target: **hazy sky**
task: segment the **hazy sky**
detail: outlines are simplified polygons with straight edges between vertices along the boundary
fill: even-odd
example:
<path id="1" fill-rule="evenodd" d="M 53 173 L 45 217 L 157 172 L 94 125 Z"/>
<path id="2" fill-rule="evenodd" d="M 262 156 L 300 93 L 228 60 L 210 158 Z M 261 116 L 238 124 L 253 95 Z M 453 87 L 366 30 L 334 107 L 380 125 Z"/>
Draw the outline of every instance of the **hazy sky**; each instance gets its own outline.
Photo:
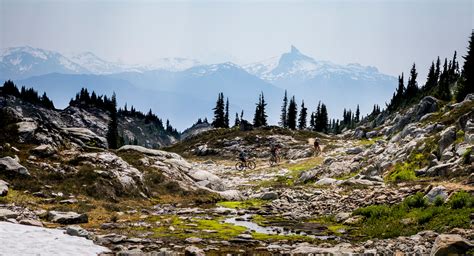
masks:
<path id="1" fill-rule="evenodd" d="M 425 1 L 232 1 L 181 1 L 177 2 L 153 1 L 46 1 L 0 0 L 0 48 L 27 45 L 66 53 L 90 51 L 107 60 L 128 63 L 147 63 L 162 57 L 185 57 L 194 58 L 207 63 L 229 61 L 244 64 L 261 60 L 287 52 L 292 44 L 309 56 L 342 64 L 356 62 L 377 67 L 383 72 L 396 75 L 403 71 L 407 73 L 412 63 L 416 62 L 424 79 L 429 64 L 436 56 L 451 57 L 454 49 L 464 56 L 470 33 L 474 23 L 473 0 Z"/>

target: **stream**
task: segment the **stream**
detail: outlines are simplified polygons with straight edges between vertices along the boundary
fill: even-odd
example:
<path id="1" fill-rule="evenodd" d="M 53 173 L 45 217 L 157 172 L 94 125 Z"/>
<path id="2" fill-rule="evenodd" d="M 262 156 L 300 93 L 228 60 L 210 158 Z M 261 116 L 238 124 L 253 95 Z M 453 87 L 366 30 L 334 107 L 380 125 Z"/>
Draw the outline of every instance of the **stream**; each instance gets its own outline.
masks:
<path id="1" fill-rule="evenodd" d="M 225 219 L 225 223 L 235 224 L 233 225 L 245 227 L 251 231 L 254 231 L 258 233 L 277 235 L 297 235 L 306 236 L 314 239 L 325 240 L 336 240 L 340 238 L 333 235 L 311 235 L 306 233 L 302 231 L 296 232 L 286 227 L 271 226 L 267 227 L 261 226 L 249 220 L 252 216 L 251 214 L 246 214 L 241 216 L 237 216 Z"/>

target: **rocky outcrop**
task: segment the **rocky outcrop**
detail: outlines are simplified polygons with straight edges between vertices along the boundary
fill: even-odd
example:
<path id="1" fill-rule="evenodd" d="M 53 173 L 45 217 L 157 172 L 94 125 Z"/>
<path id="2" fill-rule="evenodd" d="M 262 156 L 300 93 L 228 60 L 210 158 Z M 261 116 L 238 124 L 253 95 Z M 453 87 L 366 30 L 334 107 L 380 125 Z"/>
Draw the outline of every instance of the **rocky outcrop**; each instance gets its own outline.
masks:
<path id="1" fill-rule="evenodd" d="M 452 255 L 462 255 L 466 253 L 470 250 L 474 248 L 474 245 L 459 235 L 453 234 L 442 234 L 437 237 L 433 246 L 430 254 L 431 256 Z"/>
<path id="2" fill-rule="evenodd" d="M 8 185 L 10 185 L 6 182 L 2 180 L 0 180 L 0 196 L 7 196 L 8 192 Z"/>
<path id="3" fill-rule="evenodd" d="M 78 143 L 81 147 L 91 146 L 103 148 L 107 148 L 107 142 L 105 138 L 106 137 L 103 137 L 99 136 L 89 129 L 85 128 L 72 127 L 62 128 L 63 133 L 70 138 L 73 142 Z"/>
<path id="4" fill-rule="evenodd" d="M 35 155 L 42 157 L 48 157 L 53 155 L 56 153 L 56 149 L 53 146 L 49 145 L 43 145 L 45 144 L 38 146 L 32 149 L 31 152 Z"/>
<path id="5" fill-rule="evenodd" d="M 81 106 L 82 107 L 70 106 L 63 110 L 57 110 L 44 108 L 38 105 L 31 104 L 11 96 L 0 95 L 0 107 L 4 107 L 10 111 L 18 122 L 17 123 L 20 141 L 29 143 L 50 145 L 54 147 L 68 145 L 68 141 L 82 147 L 91 147 L 108 148 L 105 137 L 108 129 L 109 115 L 107 111 L 93 107 Z M 163 130 L 151 126 L 155 125 L 145 121 L 145 118 L 124 116 L 119 115 L 118 127 L 129 140 L 135 140 L 144 145 L 150 147 L 160 147 L 170 145 L 178 140 Z"/>
<path id="6" fill-rule="evenodd" d="M 445 201 L 448 196 L 448 194 L 445 187 L 441 186 L 439 186 L 432 188 L 425 196 L 426 199 L 427 197 L 428 202 L 432 203 L 439 198 L 443 201 Z"/>
<path id="7" fill-rule="evenodd" d="M 16 160 L 8 156 L 7 157 L 1 158 L 0 159 L 0 171 L 5 172 L 11 174 L 16 174 L 28 176 L 30 175 L 29 171 Z"/>
<path id="8" fill-rule="evenodd" d="M 118 180 L 124 189 L 134 189 L 139 188 L 143 180 L 143 174 L 137 169 L 129 164 L 120 157 L 110 152 L 101 152 L 97 153 L 88 153 L 82 154 L 77 157 L 78 160 L 91 163 L 98 168 L 101 175 L 107 175 L 114 179 Z"/>
<path id="9" fill-rule="evenodd" d="M 55 223 L 64 224 L 72 224 L 87 223 L 88 221 L 88 216 L 85 214 L 81 214 L 73 212 L 50 211 L 47 216 L 48 220 Z"/>

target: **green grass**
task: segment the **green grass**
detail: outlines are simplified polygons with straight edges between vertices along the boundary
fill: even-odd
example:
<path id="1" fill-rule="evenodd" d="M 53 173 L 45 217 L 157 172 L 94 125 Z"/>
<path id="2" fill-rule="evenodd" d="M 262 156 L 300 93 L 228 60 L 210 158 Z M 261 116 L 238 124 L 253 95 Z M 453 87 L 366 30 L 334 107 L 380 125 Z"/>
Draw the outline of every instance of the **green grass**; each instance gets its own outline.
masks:
<path id="1" fill-rule="evenodd" d="M 289 164 L 282 166 L 293 172 L 292 174 L 298 174 L 303 171 L 309 170 L 315 167 L 320 165 L 322 163 L 323 159 L 322 157 L 315 157 L 302 161 L 298 162 L 294 164 Z"/>
<path id="2" fill-rule="evenodd" d="M 433 230 L 437 232 L 444 232 L 454 228 L 470 228 L 470 216 L 474 209 L 472 204 L 474 197 L 470 194 L 466 192 L 458 192 L 446 204 L 428 204 L 421 193 L 407 198 L 402 202 L 398 204 L 390 206 L 386 205 L 373 205 L 358 209 L 352 214 L 366 217 L 357 232 L 371 238 L 387 238 L 412 235 L 422 230 Z M 404 224 L 403 220 L 411 220 Z"/>
<path id="3" fill-rule="evenodd" d="M 268 203 L 266 201 L 258 199 L 248 199 L 250 200 L 240 201 L 228 201 L 218 202 L 217 205 L 222 207 L 236 209 L 244 209 L 255 208 L 259 208 L 266 203 Z"/>
<path id="4" fill-rule="evenodd" d="M 396 163 L 395 165 L 386 177 L 384 181 L 390 182 L 394 182 L 413 181 L 418 179 L 415 174 L 415 171 L 421 169 L 429 164 L 428 158 L 428 154 L 424 153 L 412 153 L 408 158 L 407 162 L 401 163 Z"/>

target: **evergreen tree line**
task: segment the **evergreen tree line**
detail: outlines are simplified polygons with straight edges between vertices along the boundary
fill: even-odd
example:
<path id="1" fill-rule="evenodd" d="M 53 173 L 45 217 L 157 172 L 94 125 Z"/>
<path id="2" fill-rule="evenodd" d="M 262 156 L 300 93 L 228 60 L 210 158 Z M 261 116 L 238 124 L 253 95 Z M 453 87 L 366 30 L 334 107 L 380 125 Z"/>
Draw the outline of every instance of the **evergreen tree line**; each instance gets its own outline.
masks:
<path id="1" fill-rule="evenodd" d="M 19 91 L 18 87 L 10 80 L 9 80 L 5 82 L 4 83 L 3 87 L 1 87 L 1 93 L 7 95 L 11 95 L 16 97 L 24 101 L 37 105 L 50 109 L 54 109 L 55 108 L 53 102 L 53 101 L 48 98 L 46 92 L 45 94 L 44 92 L 42 96 L 39 96 L 37 91 L 32 88 L 28 88 L 27 90 L 23 85 Z"/>
<path id="2" fill-rule="evenodd" d="M 144 120 L 145 124 L 151 124 L 163 135 L 169 135 L 179 139 L 180 134 L 170 123 L 170 122 L 167 118 L 165 125 L 164 125 L 162 120 L 157 115 L 153 113 L 151 109 L 145 114 L 142 112 L 135 109 L 133 105 L 131 106 L 129 111 L 127 104 L 125 104 L 123 108 L 118 108 L 118 115 L 121 117 L 131 117 Z"/>
<path id="3" fill-rule="evenodd" d="M 445 58 L 441 69 L 441 61 L 439 57 L 431 63 L 425 84 L 419 87 L 416 80 L 418 75 L 415 64 L 411 68 L 409 78 L 405 87 L 403 72 L 398 78 L 398 86 L 392 97 L 389 104 L 387 104 L 387 110 L 391 113 L 417 102 L 424 96 L 433 96 L 441 100 L 446 101 L 456 100 L 458 102 L 464 100 L 465 96 L 470 93 L 474 93 L 474 69 L 473 50 L 474 36 L 474 32 L 471 32 L 467 55 L 463 57 L 465 61 L 463 67 L 462 71 L 460 71 L 459 64 L 457 60 L 457 52 L 455 51 L 451 61 Z"/>
<path id="4" fill-rule="evenodd" d="M 115 107 L 114 104 L 111 98 L 110 99 L 105 95 L 97 95 L 94 90 L 91 94 L 86 88 L 82 88 L 80 92 L 76 94 L 75 98 L 70 100 L 69 105 L 69 106 L 90 107 L 95 107 L 104 110 L 109 111 L 113 111 L 114 107 L 116 112 L 116 101 L 115 103 Z"/>

